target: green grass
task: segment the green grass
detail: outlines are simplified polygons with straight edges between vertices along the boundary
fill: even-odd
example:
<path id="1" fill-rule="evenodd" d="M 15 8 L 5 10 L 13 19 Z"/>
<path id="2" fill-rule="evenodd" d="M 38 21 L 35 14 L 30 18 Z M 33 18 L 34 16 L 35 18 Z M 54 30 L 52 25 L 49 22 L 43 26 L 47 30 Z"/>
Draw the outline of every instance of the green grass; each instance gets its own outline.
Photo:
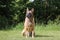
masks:
<path id="1" fill-rule="evenodd" d="M 31 37 L 26 38 L 21 35 L 21 31 L 19 30 L 11 30 L 7 31 L 0 31 L 0 40 L 34 40 L 32 39 L 37 40 L 60 40 L 60 31 L 37 31 L 35 32 L 36 34 L 35 38 L 31 38 Z"/>
<path id="2" fill-rule="evenodd" d="M 53 24 L 49 24 L 45 26 L 43 25 L 34 25 L 36 26 L 35 29 L 35 34 L 36 34 L 35 38 L 31 38 L 31 37 L 26 38 L 21 35 L 21 32 L 23 28 L 23 23 L 19 23 L 15 28 L 12 29 L 14 30 L 0 30 L 0 40 L 60 40 L 60 25 L 59 24 L 57 25 Z"/>

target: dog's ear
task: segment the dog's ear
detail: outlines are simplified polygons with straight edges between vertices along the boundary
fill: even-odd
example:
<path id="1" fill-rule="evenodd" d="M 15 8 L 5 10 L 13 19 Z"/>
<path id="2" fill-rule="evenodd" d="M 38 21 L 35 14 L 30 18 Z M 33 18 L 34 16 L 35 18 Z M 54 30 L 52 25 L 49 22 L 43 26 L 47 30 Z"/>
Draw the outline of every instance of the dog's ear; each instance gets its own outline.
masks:
<path id="1" fill-rule="evenodd" d="M 28 12 L 30 10 L 27 8 L 26 12 Z"/>
<path id="2" fill-rule="evenodd" d="M 31 11 L 34 12 L 34 8 L 32 8 Z"/>

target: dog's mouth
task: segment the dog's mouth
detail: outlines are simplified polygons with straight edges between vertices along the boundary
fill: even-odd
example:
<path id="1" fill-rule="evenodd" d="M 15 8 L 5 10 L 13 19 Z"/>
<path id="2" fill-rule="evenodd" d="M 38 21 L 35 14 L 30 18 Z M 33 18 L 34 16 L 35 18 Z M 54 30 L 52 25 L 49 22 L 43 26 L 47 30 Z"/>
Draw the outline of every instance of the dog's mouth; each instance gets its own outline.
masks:
<path id="1" fill-rule="evenodd" d="M 32 14 L 31 13 L 29 13 L 25 15 L 27 16 L 25 17 L 31 18 Z"/>

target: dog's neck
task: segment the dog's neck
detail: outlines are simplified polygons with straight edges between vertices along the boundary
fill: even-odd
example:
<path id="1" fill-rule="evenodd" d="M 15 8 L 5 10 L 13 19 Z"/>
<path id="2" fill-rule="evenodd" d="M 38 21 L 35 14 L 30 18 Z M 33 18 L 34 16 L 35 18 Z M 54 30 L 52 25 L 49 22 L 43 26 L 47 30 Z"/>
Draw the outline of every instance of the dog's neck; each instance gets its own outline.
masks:
<path id="1" fill-rule="evenodd" d="M 33 18 L 32 16 L 30 19 L 29 17 L 30 22 L 32 22 Z"/>
<path id="2" fill-rule="evenodd" d="M 25 21 L 27 18 L 28 20 L 27 21 L 33 22 L 34 17 L 33 16 L 30 18 L 26 17 Z"/>

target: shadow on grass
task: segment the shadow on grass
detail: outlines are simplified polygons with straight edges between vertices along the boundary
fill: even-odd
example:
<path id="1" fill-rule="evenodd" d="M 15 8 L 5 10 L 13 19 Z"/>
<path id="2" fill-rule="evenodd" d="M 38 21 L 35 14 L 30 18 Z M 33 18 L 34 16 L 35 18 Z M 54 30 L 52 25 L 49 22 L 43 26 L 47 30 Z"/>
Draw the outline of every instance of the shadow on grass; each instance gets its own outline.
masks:
<path id="1" fill-rule="evenodd" d="M 51 35 L 35 35 L 35 37 L 54 37 Z"/>

